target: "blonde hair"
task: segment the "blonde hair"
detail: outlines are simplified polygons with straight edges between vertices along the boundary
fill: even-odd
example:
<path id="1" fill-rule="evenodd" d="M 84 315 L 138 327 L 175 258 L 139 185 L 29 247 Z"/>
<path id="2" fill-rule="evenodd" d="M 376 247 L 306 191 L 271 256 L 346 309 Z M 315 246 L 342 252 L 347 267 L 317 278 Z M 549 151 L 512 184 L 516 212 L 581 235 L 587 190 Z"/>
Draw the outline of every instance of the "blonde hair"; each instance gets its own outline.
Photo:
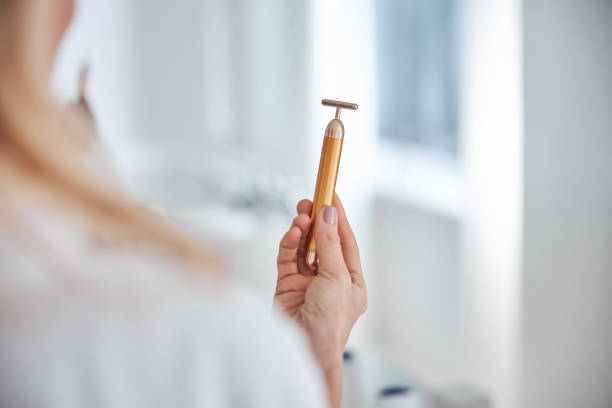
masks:
<path id="1" fill-rule="evenodd" d="M 84 222 L 93 236 L 103 241 L 122 246 L 131 245 L 138 246 L 145 245 L 193 266 L 210 270 L 219 268 L 218 258 L 174 227 L 165 219 L 139 205 L 119 189 L 101 180 L 89 170 L 75 142 L 77 129 L 49 92 L 43 61 L 46 52 L 55 53 L 45 49 L 40 33 L 31 32 L 36 26 L 36 13 L 40 16 L 43 11 L 40 5 L 54 2 L 43 0 L 0 0 L 0 154 L 15 164 L 11 171 L 25 175 L 37 185 L 53 194 L 61 209 Z"/>

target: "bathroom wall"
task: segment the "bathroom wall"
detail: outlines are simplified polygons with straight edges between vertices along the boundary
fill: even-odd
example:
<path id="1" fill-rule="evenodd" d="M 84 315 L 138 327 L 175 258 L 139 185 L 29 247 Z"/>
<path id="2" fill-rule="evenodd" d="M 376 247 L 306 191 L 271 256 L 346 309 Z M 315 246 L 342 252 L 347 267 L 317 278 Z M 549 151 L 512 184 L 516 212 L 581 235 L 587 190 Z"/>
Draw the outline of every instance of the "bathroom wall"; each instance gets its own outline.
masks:
<path id="1" fill-rule="evenodd" d="M 524 254 L 522 326 L 523 407 L 608 407 L 612 405 L 612 352 L 612 173 L 612 2 L 604 0 L 581 1 L 559 0 L 524 0 L 525 92 L 525 182 Z"/>
<path id="2" fill-rule="evenodd" d="M 102 2 L 95 0 L 78 0 L 75 17 L 60 48 L 52 79 L 52 89 L 65 102 L 75 101 L 77 96 L 77 83 L 78 73 L 84 63 L 88 62 L 91 67 L 87 92 L 87 96 L 95 112 L 98 130 L 102 136 L 104 145 L 110 150 L 119 163 L 135 169 L 140 162 L 136 153 L 134 134 L 138 132 L 138 121 L 134 114 L 135 108 L 141 103 L 135 91 L 136 80 L 139 74 L 135 69 L 133 61 L 136 51 L 134 40 L 136 28 L 133 23 L 134 16 L 128 2 L 120 0 L 110 0 Z"/>
<path id="3" fill-rule="evenodd" d="M 369 285 L 369 315 L 363 318 L 372 319 L 373 343 L 393 362 L 400 365 L 410 374 L 431 386 L 442 386 L 456 381 L 462 374 L 465 351 L 464 332 L 465 318 L 464 314 L 465 300 L 462 289 L 464 277 L 460 265 L 460 225 L 457 220 L 400 201 L 378 198 L 374 205 L 373 233 L 375 237 L 372 250 L 373 256 L 371 269 L 366 271 Z"/>

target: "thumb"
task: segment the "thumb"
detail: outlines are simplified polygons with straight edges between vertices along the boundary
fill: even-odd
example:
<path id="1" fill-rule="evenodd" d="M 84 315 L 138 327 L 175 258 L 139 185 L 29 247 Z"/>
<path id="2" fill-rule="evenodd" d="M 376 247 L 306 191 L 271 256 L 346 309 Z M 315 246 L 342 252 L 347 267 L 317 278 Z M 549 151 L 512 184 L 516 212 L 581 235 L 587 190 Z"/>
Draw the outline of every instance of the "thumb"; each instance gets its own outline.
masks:
<path id="1" fill-rule="evenodd" d="M 318 258 L 318 265 L 317 267 L 318 273 L 330 276 L 339 276 L 346 268 L 342 253 L 338 231 L 337 214 L 336 207 L 329 206 L 322 209 L 319 213 L 315 221 L 314 238 L 317 250 Z"/>

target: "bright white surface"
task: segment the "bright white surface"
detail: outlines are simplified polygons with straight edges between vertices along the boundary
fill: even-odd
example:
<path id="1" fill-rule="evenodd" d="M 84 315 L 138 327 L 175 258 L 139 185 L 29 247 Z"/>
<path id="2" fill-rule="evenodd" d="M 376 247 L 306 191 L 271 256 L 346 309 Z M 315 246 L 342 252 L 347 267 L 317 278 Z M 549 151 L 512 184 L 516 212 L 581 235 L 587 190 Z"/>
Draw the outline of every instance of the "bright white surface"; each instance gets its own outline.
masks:
<path id="1" fill-rule="evenodd" d="M 520 331 L 520 304 L 522 225 L 522 148 L 523 140 L 521 0 L 470 0 L 465 3 L 465 40 L 462 135 L 463 133 L 467 185 L 466 216 L 462 240 L 464 284 L 463 289 L 466 302 L 466 352 L 463 363 L 466 377 L 473 383 L 490 394 L 494 406 L 498 408 L 518 407 L 518 370 Z"/>
<path id="2" fill-rule="evenodd" d="M 379 142 L 376 154 L 376 174 L 374 186 L 377 195 L 388 200 L 401 202 L 407 205 L 417 207 L 428 212 L 433 212 L 443 217 L 450 217 L 459 220 L 464 216 L 466 195 L 464 170 L 459 160 L 454 154 L 420 146 L 409 145 L 400 147 Z"/>

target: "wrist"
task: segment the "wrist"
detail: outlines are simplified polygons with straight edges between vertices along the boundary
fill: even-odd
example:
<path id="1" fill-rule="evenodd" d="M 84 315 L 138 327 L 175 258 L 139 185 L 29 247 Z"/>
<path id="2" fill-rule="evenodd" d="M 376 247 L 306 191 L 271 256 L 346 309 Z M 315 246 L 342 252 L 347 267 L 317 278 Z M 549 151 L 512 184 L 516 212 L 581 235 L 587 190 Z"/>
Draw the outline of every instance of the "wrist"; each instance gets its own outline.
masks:
<path id="1" fill-rule="evenodd" d="M 341 371 L 343 364 L 343 352 L 335 352 L 332 354 L 330 353 L 323 356 L 317 356 L 315 352 L 315 356 L 319 363 L 323 372 L 326 376 Z"/>
<path id="2" fill-rule="evenodd" d="M 340 357 L 331 361 L 327 361 L 327 366 L 323 368 L 325 382 L 327 386 L 330 405 L 333 408 L 341 408 L 343 380 L 343 362 L 341 354 Z"/>
<path id="3" fill-rule="evenodd" d="M 314 356 L 320 366 L 327 388 L 331 408 L 341 408 L 343 364 L 343 351 L 344 345 L 334 336 L 330 332 L 322 333 L 320 331 L 314 332 L 306 330 Z"/>
<path id="4" fill-rule="evenodd" d="M 314 332 L 307 330 L 310 343 L 315 357 L 318 361 L 322 369 L 326 373 L 342 366 L 342 358 L 346 341 L 344 341 L 341 335 L 332 330 L 323 332 L 317 331 Z"/>

